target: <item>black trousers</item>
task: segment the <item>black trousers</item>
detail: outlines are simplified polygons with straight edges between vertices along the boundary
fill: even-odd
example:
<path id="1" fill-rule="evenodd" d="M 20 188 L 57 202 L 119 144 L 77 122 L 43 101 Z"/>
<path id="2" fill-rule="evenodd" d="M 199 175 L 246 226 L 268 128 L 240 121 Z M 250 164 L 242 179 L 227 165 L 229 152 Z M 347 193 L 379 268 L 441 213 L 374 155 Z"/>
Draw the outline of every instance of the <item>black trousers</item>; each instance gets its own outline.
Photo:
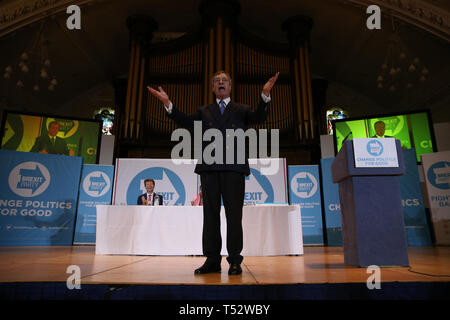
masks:
<path id="1" fill-rule="evenodd" d="M 215 172 L 205 172 L 200 174 L 203 200 L 203 232 L 202 236 L 203 254 L 207 257 L 206 264 L 220 264 L 222 243 L 220 228 L 220 219 L 221 199 L 223 199 L 227 225 L 227 248 L 228 254 L 227 261 L 230 263 L 241 263 L 243 259 L 241 253 L 243 246 L 242 214 L 245 189 L 245 174 L 231 171 L 219 171 Z"/>

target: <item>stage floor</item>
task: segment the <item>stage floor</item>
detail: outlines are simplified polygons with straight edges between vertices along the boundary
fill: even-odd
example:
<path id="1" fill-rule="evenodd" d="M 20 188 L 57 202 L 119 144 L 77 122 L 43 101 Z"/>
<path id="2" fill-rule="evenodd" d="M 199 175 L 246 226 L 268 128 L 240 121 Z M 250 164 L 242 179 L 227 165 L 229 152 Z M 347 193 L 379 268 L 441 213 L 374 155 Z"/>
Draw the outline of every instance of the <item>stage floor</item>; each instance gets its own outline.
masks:
<path id="1" fill-rule="evenodd" d="M 369 276 L 366 269 L 344 265 L 343 247 L 305 247 L 303 256 L 245 257 L 242 265 L 243 273 L 239 276 L 227 276 L 228 264 L 224 257 L 222 261 L 222 270 L 221 274 L 194 275 L 194 270 L 204 262 L 205 257 L 193 256 L 142 256 L 96 255 L 94 246 L 72 246 L 68 247 L 0 247 L 0 282 L 66 282 L 69 276 L 66 269 L 73 264 L 81 269 L 81 284 L 124 284 L 157 285 L 261 285 L 288 284 L 366 283 Z M 381 267 L 381 282 L 450 282 L 450 247 L 408 247 L 410 267 Z"/>

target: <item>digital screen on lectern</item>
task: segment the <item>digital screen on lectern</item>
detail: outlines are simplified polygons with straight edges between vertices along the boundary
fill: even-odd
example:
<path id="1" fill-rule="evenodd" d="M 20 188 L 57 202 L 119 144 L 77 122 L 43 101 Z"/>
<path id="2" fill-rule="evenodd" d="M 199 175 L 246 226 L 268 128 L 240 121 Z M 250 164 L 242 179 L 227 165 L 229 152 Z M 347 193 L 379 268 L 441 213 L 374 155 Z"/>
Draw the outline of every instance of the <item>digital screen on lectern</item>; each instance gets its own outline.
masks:
<path id="1" fill-rule="evenodd" d="M 414 148 L 416 152 L 417 162 L 421 161 L 420 155 L 435 152 L 436 150 L 434 134 L 430 112 L 427 110 L 414 112 L 390 114 L 366 117 L 341 119 L 333 121 L 333 132 L 335 149 L 335 153 L 339 152 L 345 139 L 350 140 L 354 138 L 368 138 L 393 137 L 401 141 L 401 145 L 403 149 L 409 149 Z"/>
<path id="2" fill-rule="evenodd" d="M 102 124 L 101 120 L 68 118 L 41 114 L 22 113 L 11 111 L 5 111 L 2 118 L 1 135 L 1 149 L 30 152 L 57 154 L 82 157 L 85 164 L 94 164 L 98 163 L 102 129 Z"/>

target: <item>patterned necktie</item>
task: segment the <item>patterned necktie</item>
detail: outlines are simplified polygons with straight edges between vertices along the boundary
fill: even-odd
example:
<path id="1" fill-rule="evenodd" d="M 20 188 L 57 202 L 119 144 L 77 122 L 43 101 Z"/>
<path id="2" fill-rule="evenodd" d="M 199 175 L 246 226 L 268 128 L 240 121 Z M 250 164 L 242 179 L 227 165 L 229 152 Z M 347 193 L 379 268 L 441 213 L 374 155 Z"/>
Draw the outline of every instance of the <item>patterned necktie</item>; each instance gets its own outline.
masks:
<path id="1" fill-rule="evenodd" d="M 55 137 L 52 137 L 51 139 L 51 143 L 54 147 L 55 143 Z"/>
<path id="2" fill-rule="evenodd" d="M 151 194 L 148 194 L 148 203 L 152 204 L 150 203 L 152 203 L 151 200 L 152 202 L 152 198 Z"/>
<path id="3" fill-rule="evenodd" d="M 222 99 L 219 103 L 220 107 L 220 111 L 222 115 L 223 115 L 225 108 L 225 103 Z"/>

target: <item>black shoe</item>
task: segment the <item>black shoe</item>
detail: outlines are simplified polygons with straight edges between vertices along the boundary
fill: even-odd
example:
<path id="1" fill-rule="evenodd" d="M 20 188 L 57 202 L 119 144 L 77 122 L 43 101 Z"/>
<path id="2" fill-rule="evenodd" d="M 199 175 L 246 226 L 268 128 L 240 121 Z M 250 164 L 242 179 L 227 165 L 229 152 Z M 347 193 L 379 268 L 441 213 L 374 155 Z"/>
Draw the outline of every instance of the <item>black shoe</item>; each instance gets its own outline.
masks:
<path id="1" fill-rule="evenodd" d="M 220 273 L 221 271 L 221 266 L 219 265 L 208 265 L 205 263 L 199 268 L 194 271 L 194 274 L 199 274 L 216 273 Z"/>
<path id="2" fill-rule="evenodd" d="M 230 267 L 228 273 L 230 275 L 238 275 L 242 274 L 242 270 L 240 264 L 233 263 L 229 265 L 231 266 Z"/>

